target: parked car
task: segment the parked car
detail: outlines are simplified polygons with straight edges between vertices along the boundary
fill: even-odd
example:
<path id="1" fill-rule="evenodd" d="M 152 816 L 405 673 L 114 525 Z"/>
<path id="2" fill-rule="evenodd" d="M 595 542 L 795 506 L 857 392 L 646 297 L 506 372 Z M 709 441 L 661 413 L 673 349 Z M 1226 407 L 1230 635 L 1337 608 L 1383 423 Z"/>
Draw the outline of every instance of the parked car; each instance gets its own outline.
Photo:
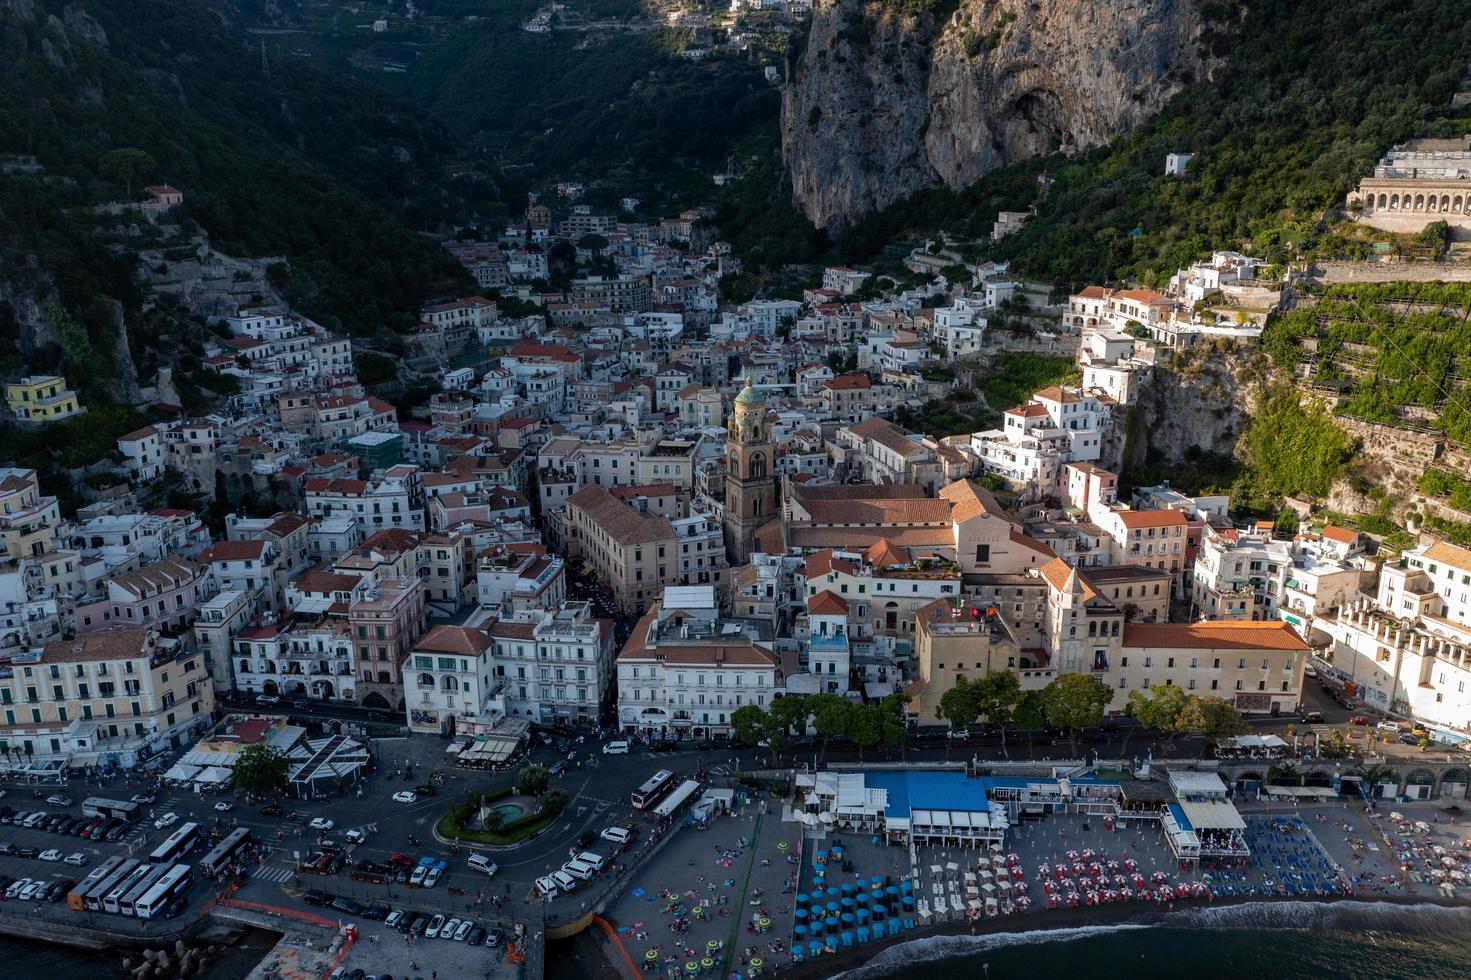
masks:
<path id="1" fill-rule="evenodd" d="M 0 843 L 0 855 L 9 856 L 15 854 L 17 849 L 15 845 L 9 842 Z"/>
<path id="2" fill-rule="evenodd" d="M 1349 718 L 1348 722 L 1350 725 L 1361 726 L 1368 726 L 1371 722 L 1369 717 L 1362 715 L 1354 715 Z"/>
<path id="3" fill-rule="evenodd" d="M 19 857 L 25 859 L 35 859 L 39 853 L 37 849 L 29 846 L 22 846 L 17 849 L 16 854 Z"/>
<path id="4" fill-rule="evenodd" d="M 498 869 L 497 864 L 487 856 L 473 852 L 468 859 L 468 864 L 471 870 L 477 871 L 490 876 L 494 876 Z"/>
<path id="5" fill-rule="evenodd" d="M 408 791 L 402 791 L 394 793 L 392 797 L 393 801 L 404 804 L 411 804 L 417 802 L 418 797 L 414 792 Z"/>
<path id="6" fill-rule="evenodd" d="M 454 930 L 453 939 L 461 942 L 465 941 L 471 931 L 474 927 L 474 923 L 469 920 L 465 920 Z"/>
<path id="7" fill-rule="evenodd" d="M 384 920 L 386 925 L 393 928 L 401 929 L 408 924 L 406 920 L 408 917 L 406 913 L 401 910 L 394 909 L 390 911 Z"/>
<path id="8" fill-rule="evenodd" d="M 487 934 L 483 928 L 478 926 L 474 926 L 467 935 L 466 940 L 467 945 L 472 946 L 478 946 L 483 942 Z"/>
<path id="9" fill-rule="evenodd" d="M 405 867 L 412 867 L 415 862 L 408 855 L 398 852 L 390 855 L 387 860 L 389 864 Z"/>
<path id="10" fill-rule="evenodd" d="M 174 825 L 179 819 L 178 814 L 170 810 L 162 815 L 154 821 L 155 828 L 162 829 Z"/>
<path id="11" fill-rule="evenodd" d="M 447 940 L 452 940 L 455 931 L 463 922 L 458 918 L 451 918 L 443 924 L 439 932 L 439 938 Z"/>
<path id="12" fill-rule="evenodd" d="M 652 747 L 652 751 L 658 753 L 678 752 L 679 746 L 677 742 L 670 740 L 655 742 Z"/>
<path id="13" fill-rule="evenodd" d="M 425 784 L 413 787 L 413 792 L 419 796 L 423 796 L 432 797 L 437 795 L 437 788 L 431 784 Z"/>
<path id="14" fill-rule="evenodd" d="M 433 888 L 438 882 L 442 874 L 442 869 L 438 867 L 431 867 L 426 875 L 423 883 L 423 887 L 428 888 Z"/>
<path id="15" fill-rule="evenodd" d="M 330 907 L 343 912 L 349 915 L 361 915 L 364 910 L 364 906 L 357 902 L 345 896 L 339 896 L 333 900 Z"/>
<path id="16" fill-rule="evenodd" d="M 39 859 L 48 862 L 58 862 L 62 860 L 63 856 L 62 852 L 57 849 L 48 849 L 40 853 Z"/>
<path id="17" fill-rule="evenodd" d="M 424 935 L 429 938 L 437 938 L 445 923 L 445 917 L 441 914 L 436 914 L 430 921 L 428 926 L 425 931 Z"/>
<path id="18" fill-rule="evenodd" d="M 408 884 L 413 887 L 423 887 L 425 879 L 430 869 L 422 865 L 415 868 L 409 878 Z"/>
<path id="19" fill-rule="evenodd" d="M 82 852 L 75 852 L 70 854 L 64 859 L 64 863 L 74 866 L 84 866 L 87 862 L 87 856 Z"/>
<path id="20" fill-rule="evenodd" d="M 320 906 L 330 905 L 333 899 L 331 895 L 316 889 L 309 889 L 302 895 L 302 900 L 309 904 Z"/>
<path id="21" fill-rule="evenodd" d="M 154 793 L 140 793 L 132 796 L 130 801 L 142 805 L 152 804 L 157 799 Z"/>
<path id="22" fill-rule="evenodd" d="M 953 728 L 947 731 L 946 738 L 953 741 L 963 741 L 969 739 L 971 734 L 969 728 L 962 726 L 963 727 Z"/>
<path id="23" fill-rule="evenodd" d="M 54 795 L 47 798 L 46 802 L 51 805 L 64 808 L 73 806 L 75 802 L 72 798 L 60 794 Z"/>
<path id="24" fill-rule="evenodd" d="M 1397 722 L 1386 720 L 1380 722 L 1375 726 L 1377 730 L 1389 733 L 1398 733 L 1402 731 L 1402 726 Z"/>
<path id="25" fill-rule="evenodd" d="M 255 703 L 263 705 L 274 705 L 279 703 L 280 699 L 277 695 L 260 694 L 255 699 Z"/>

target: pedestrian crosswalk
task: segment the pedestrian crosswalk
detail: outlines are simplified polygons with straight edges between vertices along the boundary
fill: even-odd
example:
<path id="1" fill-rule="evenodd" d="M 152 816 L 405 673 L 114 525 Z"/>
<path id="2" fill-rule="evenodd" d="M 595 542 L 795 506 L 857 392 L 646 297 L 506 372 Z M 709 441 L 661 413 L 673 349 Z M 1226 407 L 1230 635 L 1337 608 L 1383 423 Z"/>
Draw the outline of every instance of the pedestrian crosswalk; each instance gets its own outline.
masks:
<path id="1" fill-rule="evenodd" d="M 288 882 L 292 877 L 295 871 L 288 866 L 266 866 L 254 870 L 251 876 L 257 880 L 273 882 Z"/>

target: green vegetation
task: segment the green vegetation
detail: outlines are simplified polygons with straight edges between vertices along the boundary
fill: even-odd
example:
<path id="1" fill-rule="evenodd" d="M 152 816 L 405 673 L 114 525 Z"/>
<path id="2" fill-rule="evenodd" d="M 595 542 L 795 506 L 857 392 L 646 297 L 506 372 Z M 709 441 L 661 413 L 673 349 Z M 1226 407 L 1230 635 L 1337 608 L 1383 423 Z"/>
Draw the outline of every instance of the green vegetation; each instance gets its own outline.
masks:
<path id="1" fill-rule="evenodd" d="M 258 743 L 244 747 L 238 755 L 232 774 L 235 787 L 260 795 L 270 795 L 282 793 L 287 789 L 290 763 L 284 753 L 264 743 Z"/>
<path id="2" fill-rule="evenodd" d="M 1252 497 L 1295 496 L 1321 499 L 1326 496 L 1333 483 L 1343 474 L 1356 449 L 1355 440 L 1337 426 L 1322 401 L 1314 399 L 1303 405 L 1297 391 L 1292 385 L 1278 382 L 1263 390 L 1244 438 L 1245 452 L 1250 468 L 1237 492 Z"/>
<path id="3" fill-rule="evenodd" d="M 1471 446 L 1471 396 L 1462 379 L 1471 375 L 1471 284 L 1398 282 L 1331 286 L 1316 303 L 1271 318 L 1262 343 L 1280 368 L 1297 369 L 1311 361 L 1313 381 L 1346 389 L 1347 396 L 1337 409 L 1343 414 L 1391 425 L 1405 423 L 1408 409 L 1435 413 L 1434 425 L 1452 439 Z"/>
<path id="4" fill-rule="evenodd" d="M 408 228 L 437 229 L 449 218 L 466 219 L 496 206 L 494 186 L 471 176 L 450 182 L 443 171 L 458 149 L 447 132 L 412 108 L 360 84 L 336 80 L 287 58 L 272 64 L 266 79 L 258 55 L 226 35 L 209 12 L 187 0 L 90 0 L 84 5 L 38 0 L 33 18 L 12 5 L 0 14 L 9 74 L 0 96 L 0 152 L 34 153 L 48 176 L 0 178 L 0 247 L 10 254 L 36 254 L 55 280 L 63 307 L 87 327 L 95 346 L 110 315 L 108 297 L 119 301 L 132 328 L 142 300 L 125 250 L 111 249 L 105 235 L 114 222 L 74 210 L 110 198 L 131 197 L 143 179 L 164 179 L 186 192 L 182 219 L 196 221 L 223 251 L 252 256 L 284 256 L 273 276 L 305 313 L 357 334 L 410 329 L 425 298 L 471 287 L 471 281 L 443 251 Z M 90 39 L 84 25 L 89 14 L 106 34 L 106 45 Z"/>
<path id="5" fill-rule="evenodd" d="M 1074 361 L 1068 358 L 1018 353 L 1002 353 L 993 360 L 988 374 L 977 380 L 977 386 L 991 408 L 997 411 L 1003 411 L 1026 402 L 1036 391 L 1049 386 L 1075 384 L 1081 381 L 1081 370 Z"/>
<path id="6" fill-rule="evenodd" d="M 1115 692 L 1096 675 L 1082 673 L 1066 673 L 1058 676 L 1040 692 L 1041 710 L 1048 724 L 1068 731 L 1075 741 L 1077 730 L 1096 725 L 1102 720 L 1105 709 L 1113 698 Z"/>
<path id="7" fill-rule="evenodd" d="M 484 829 L 474 829 L 473 824 L 482 807 L 508 795 L 505 791 L 482 794 L 471 792 L 461 799 L 435 826 L 440 837 L 462 841 L 503 846 L 515 844 L 527 839 L 553 823 L 565 808 L 569 800 L 567 793 L 561 790 L 550 790 L 541 798 L 541 812 L 529 812 L 510 821 L 501 821 L 493 814 L 489 819 L 489 825 Z"/>
<path id="8" fill-rule="evenodd" d="M 1200 43 L 1217 61 L 1209 77 L 1192 81 L 1152 120 L 1109 145 L 1076 157 L 1055 155 L 1002 168 L 960 192 L 929 189 L 863 220 L 837 241 L 833 257 L 850 262 L 866 262 L 897 241 L 943 230 L 953 238 L 974 239 L 986 235 L 997 211 L 1038 207 L 1033 221 L 995 246 L 995 257 L 1012 259 L 1018 272 L 1068 285 L 1129 278 L 1155 285 L 1214 248 L 1242 246 L 1276 264 L 1304 255 L 1361 254 L 1367 247 L 1351 225 L 1318 225 L 1318 216 L 1342 199 L 1390 145 L 1416 136 L 1459 135 L 1467 130 L 1467 110 L 1450 107 L 1450 99 L 1471 56 L 1466 4 L 1439 0 L 1247 0 L 1241 4 L 1213 0 L 1203 7 L 1206 28 Z M 766 254 L 791 246 L 790 261 L 805 261 L 799 233 L 781 229 L 779 219 L 794 220 L 788 210 L 750 221 L 741 231 L 758 233 Z M 1195 152 L 1185 179 L 1165 178 L 1162 171 L 1166 153 Z M 1052 180 L 1045 188 L 1036 179 L 1044 173 Z"/>
<path id="9" fill-rule="evenodd" d="M 1223 739 L 1246 734 L 1252 729 L 1231 703 L 1220 697 L 1188 695 L 1176 685 L 1165 685 L 1151 689 L 1148 693 L 1136 690 L 1128 693 L 1129 712 L 1143 724 L 1171 734 L 1188 733 L 1203 734 L 1209 744 L 1215 744 Z"/>
<path id="10" fill-rule="evenodd" d="M 1418 480 L 1418 487 L 1429 496 L 1444 497 L 1447 505 L 1471 514 L 1471 480 L 1437 468 L 1428 468 Z"/>

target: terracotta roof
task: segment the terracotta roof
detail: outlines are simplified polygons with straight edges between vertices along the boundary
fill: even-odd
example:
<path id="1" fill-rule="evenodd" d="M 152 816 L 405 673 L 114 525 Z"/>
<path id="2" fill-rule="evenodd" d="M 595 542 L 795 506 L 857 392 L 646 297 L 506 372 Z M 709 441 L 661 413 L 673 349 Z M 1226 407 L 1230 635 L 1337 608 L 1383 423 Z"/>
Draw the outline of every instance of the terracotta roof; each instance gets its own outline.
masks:
<path id="1" fill-rule="evenodd" d="M 497 638 L 510 639 L 530 640 L 534 639 L 535 624 L 496 620 L 489 628 L 490 635 Z"/>
<path id="2" fill-rule="evenodd" d="M 82 662 L 105 660 L 119 660 L 139 658 L 146 655 L 146 646 L 152 630 L 137 628 L 115 628 L 82 634 L 71 640 L 54 640 L 44 645 L 41 663 Z"/>
<path id="3" fill-rule="evenodd" d="M 1016 525 L 1017 521 L 1011 514 L 1001 507 L 991 492 L 977 483 L 967 480 L 959 480 L 940 489 L 939 496 L 953 505 L 950 517 L 952 521 L 958 524 L 984 514 L 994 515 L 1009 523 Z"/>
<path id="4" fill-rule="evenodd" d="M 1071 392 L 1059 386 L 1054 385 L 1035 392 L 1032 397 L 1034 402 L 1038 400 L 1052 401 L 1062 403 L 1071 403 L 1083 400 L 1075 392 Z"/>
<path id="5" fill-rule="evenodd" d="M 199 561 L 204 564 L 215 562 L 222 562 L 248 560 L 264 560 L 266 542 L 259 540 L 248 540 L 244 541 L 222 541 L 214 543 L 199 556 Z"/>
<path id="6" fill-rule="evenodd" d="M 492 645 L 492 638 L 488 633 L 480 629 L 442 624 L 434 627 L 415 644 L 413 649 L 415 653 L 446 653 L 472 657 L 478 657 Z"/>
<path id="7" fill-rule="evenodd" d="M 849 607 L 847 601 L 840 596 L 830 590 L 823 590 L 815 596 L 808 598 L 807 607 L 809 614 L 818 615 L 846 615 Z"/>
<path id="8" fill-rule="evenodd" d="M 200 569 L 194 562 L 185 557 L 171 556 L 159 560 L 136 570 L 112 576 L 111 583 L 138 597 L 143 597 L 153 592 L 170 590 L 186 583 L 200 575 Z"/>
<path id="9" fill-rule="evenodd" d="M 1127 510 L 1115 512 L 1126 529 L 1142 529 L 1158 527 L 1185 526 L 1189 520 L 1183 512 L 1172 509 L 1160 509 L 1158 510 Z"/>
<path id="10" fill-rule="evenodd" d="M 857 549 L 866 548 L 882 538 L 904 547 L 954 547 L 953 530 L 950 526 L 897 528 L 888 527 L 866 528 L 820 528 L 796 526 L 789 530 L 791 545 L 798 548 L 838 548 Z"/>
<path id="11" fill-rule="evenodd" d="M 881 538 L 865 551 L 865 559 L 872 565 L 879 568 L 895 565 L 905 564 L 912 560 L 908 550 L 896 545 L 886 538 Z"/>
<path id="12" fill-rule="evenodd" d="M 603 529 L 615 540 L 624 545 L 644 543 L 675 538 L 675 531 L 666 517 L 643 514 L 612 495 L 606 488 L 595 485 L 584 488 L 568 498 L 568 505 L 588 514 L 592 522 Z"/>
<path id="13" fill-rule="evenodd" d="M 1329 524 L 1324 526 L 1321 532 L 1322 537 L 1345 544 L 1355 544 L 1359 538 L 1359 533 Z"/>
<path id="14" fill-rule="evenodd" d="M 1057 558 L 1056 552 L 1049 546 L 1043 542 L 1013 528 L 1008 535 L 1010 541 L 1048 557 Z"/>
<path id="15" fill-rule="evenodd" d="M 1437 541 L 1424 551 L 1424 558 L 1428 561 L 1440 562 L 1461 570 L 1471 571 L 1471 550 L 1464 549 L 1444 542 Z"/>
<path id="16" fill-rule="evenodd" d="M 867 374 L 844 374 L 822 382 L 822 387 L 831 390 L 867 390 L 872 386 Z"/>
<path id="17" fill-rule="evenodd" d="M 1096 285 L 1091 285 L 1086 287 L 1075 295 L 1083 298 L 1096 299 L 1102 299 L 1107 297 L 1110 292 L 1103 287 Z"/>
<path id="18" fill-rule="evenodd" d="M 918 452 L 922 453 L 928 451 L 922 444 L 910 438 L 907 432 L 901 427 L 881 417 L 873 417 L 848 427 L 849 431 L 865 439 L 869 439 L 902 456 Z"/>
<path id="19" fill-rule="evenodd" d="M 1026 418 L 1044 417 L 1048 414 L 1045 407 L 1039 404 L 1034 403 L 1030 403 L 1026 405 L 1015 407 L 1006 410 L 1003 414 Z"/>
<path id="20" fill-rule="evenodd" d="M 312 593 L 351 592 L 363 581 L 359 576 L 334 572 L 326 568 L 318 566 L 300 575 L 292 584 L 299 591 Z"/>
<path id="21" fill-rule="evenodd" d="M 1070 581 L 1074 575 L 1076 570 L 1061 558 L 1055 558 L 1039 568 L 1039 572 L 1052 588 L 1064 593 L 1072 593 L 1072 588 Z M 1085 600 L 1093 597 L 1095 593 L 1086 583 L 1079 579 L 1082 594 Z"/>
<path id="22" fill-rule="evenodd" d="M 1250 650 L 1308 651 L 1309 647 L 1290 624 L 1283 621 L 1207 621 L 1190 624 L 1125 624 L 1122 646 L 1136 648 L 1170 648 Z"/>
<path id="23" fill-rule="evenodd" d="M 795 494 L 798 501 L 804 504 L 821 500 L 841 500 L 926 499 L 929 495 L 925 487 L 915 484 L 892 484 L 884 485 L 862 484 L 821 484 L 800 488 Z"/>
<path id="24" fill-rule="evenodd" d="M 1164 298 L 1162 295 L 1146 289 L 1131 289 L 1121 291 L 1115 294 L 1119 298 L 1131 300 L 1138 302 L 1149 303 L 1155 302 Z"/>
<path id="25" fill-rule="evenodd" d="M 858 525 L 876 525 L 883 527 L 913 525 L 945 525 L 948 532 L 951 519 L 951 503 L 946 499 L 922 499 L 918 500 L 883 500 L 813 501 L 806 506 L 814 524 L 847 527 Z"/>

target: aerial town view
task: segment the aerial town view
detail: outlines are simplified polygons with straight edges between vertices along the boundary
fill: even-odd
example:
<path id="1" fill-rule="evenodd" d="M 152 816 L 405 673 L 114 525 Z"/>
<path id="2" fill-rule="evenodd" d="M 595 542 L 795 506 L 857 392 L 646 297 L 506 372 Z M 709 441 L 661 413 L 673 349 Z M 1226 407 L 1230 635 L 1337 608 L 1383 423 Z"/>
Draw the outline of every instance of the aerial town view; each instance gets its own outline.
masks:
<path id="1" fill-rule="evenodd" d="M 1395 980 L 1471 973 L 1471 0 L 0 0 L 0 951 L 17 974 L 68 980 L 778 980 L 1020 977 Z"/>

